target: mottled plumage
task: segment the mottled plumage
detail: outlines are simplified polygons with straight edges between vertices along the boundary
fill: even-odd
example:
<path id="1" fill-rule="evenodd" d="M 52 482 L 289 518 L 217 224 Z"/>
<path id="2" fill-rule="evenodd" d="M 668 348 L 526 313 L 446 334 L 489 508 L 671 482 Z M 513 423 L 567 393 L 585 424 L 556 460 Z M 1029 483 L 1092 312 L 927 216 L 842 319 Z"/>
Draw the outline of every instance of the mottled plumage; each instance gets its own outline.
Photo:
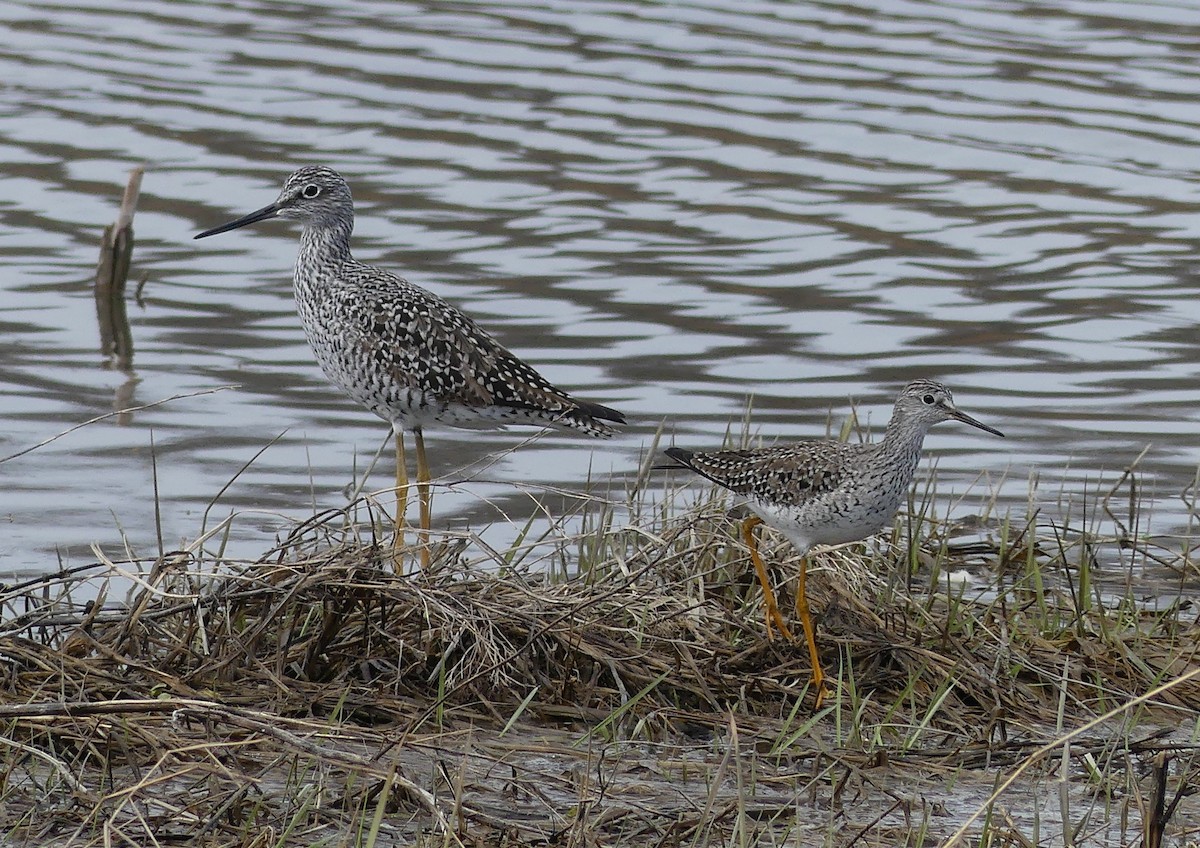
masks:
<path id="1" fill-rule="evenodd" d="M 624 423 L 622 414 L 608 407 L 574 398 L 554 386 L 501 345 L 462 312 L 438 296 L 391 273 L 353 259 L 349 244 L 355 216 L 350 188 L 341 176 L 327 167 L 308 166 L 291 173 L 276 201 L 262 210 L 200 234 L 200 238 L 273 217 L 297 219 L 304 225 L 294 276 L 295 300 L 308 342 L 326 376 L 352 398 L 398 429 L 417 430 L 436 424 L 463 427 L 495 427 L 510 424 L 534 424 L 577 429 L 601 437 L 613 432 L 606 422 Z"/>
<path id="2" fill-rule="evenodd" d="M 769 525 L 783 532 L 803 555 L 814 544 L 838 544 L 863 538 L 890 521 L 905 498 L 918 464 L 924 436 L 933 425 L 944 420 L 959 420 L 1000 436 L 999 432 L 956 410 L 950 390 L 940 383 L 920 379 L 907 385 L 899 396 L 883 439 L 873 444 L 850 444 L 832 441 L 808 441 L 756 450 L 732 450 L 707 453 L 671 448 L 665 452 L 678 463 L 745 498 L 747 505 Z"/>
<path id="3" fill-rule="evenodd" d="M 795 598 L 797 613 L 803 625 L 812 668 L 812 681 L 818 708 L 824 696 L 824 678 L 805 591 L 807 552 L 815 544 L 839 544 L 864 538 L 891 521 L 903 501 L 919 462 L 923 440 L 929 429 L 943 420 L 958 420 L 1002 437 L 1001 433 L 956 409 L 950 390 L 942 384 L 924 379 L 908 383 L 898 398 L 882 441 L 868 445 L 823 441 L 808 441 L 758 450 L 732 450 L 707 453 L 671 448 L 665 452 L 672 460 L 744 498 L 755 516 L 743 523 L 742 531 L 764 593 L 768 637 L 773 621 L 787 638 L 791 635 L 778 609 L 758 552 L 753 531 L 757 523 L 765 523 L 784 533 L 802 555 Z"/>
<path id="4" fill-rule="evenodd" d="M 349 244 L 355 218 L 350 188 L 341 176 L 327 167 L 308 166 L 291 173 L 274 204 L 195 236 L 202 238 L 274 217 L 298 220 L 303 226 L 294 276 L 295 301 L 307 339 L 326 377 L 359 403 L 390 423 L 396 435 L 397 536 L 400 540 L 409 489 L 402 433 L 409 430 L 415 435 L 422 530 L 428 530 L 431 507 L 430 475 L 423 442 L 423 428 L 436 424 L 460 427 L 501 427 L 512 423 L 575 429 L 600 437 L 613 433 L 607 422 L 624 423 L 624 415 L 606 406 L 574 398 L 553 386 L 447 301 L 395 275 L 352 258 Z M 421 546 L 422 565 L 428 565 L 429 547 Z"/>

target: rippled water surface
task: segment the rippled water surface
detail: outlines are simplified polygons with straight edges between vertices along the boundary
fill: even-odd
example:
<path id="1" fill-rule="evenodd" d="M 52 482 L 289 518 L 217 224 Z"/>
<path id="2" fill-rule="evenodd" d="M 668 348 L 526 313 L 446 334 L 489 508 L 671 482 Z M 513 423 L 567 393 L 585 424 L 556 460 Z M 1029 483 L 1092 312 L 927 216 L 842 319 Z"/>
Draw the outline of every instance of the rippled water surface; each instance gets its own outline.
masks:
<path id="1" fill-rule="evenodd" d="M 680 445 L 717 446 L 753 394 L 754 425 L 765 438 L 819 436 L 855 402 L 880 427 L 897 388 L 914 375 L 946 379 L 963 408 L 1008 433 L 1007 440 L 945 424 L 927 440 L 946 490 L 999 487 L 1002 500 L 1022 509 L 1036 468 L 1045 502 L 1116 477 L 1146 447 L 1142 480 L 1163 530 L 1187 525 L 1186 493 L 1200 460 L 1200 310 L 1196 266 L 1200 233 L 1200 8 L 1193 3 L 833 2 L 258 2 L 37 3 L 0 5 L 0 154 L 6 162 L 0 235 L 0 456 L 13 453 L 107 411 L 234 385 L 90 425 L 0 467 L 0 558 L 9 573 L 92 559 L 89 544 L 148 553 L 158 546 L 152 487 L 156 465 L 164 545 L 195 537 L 211 501 L 213 518 L 238 510 L 230 544 L 255 555 L 290 518 L 346 503 L 344 491 L 382 443 L 386 427 L 328 387 L 305 344 L 292 302 L 290 274 L 298 237 L 295 226 L 278 220 L 197 243 L 192 234 L 270 202 L 288 171 L 304 163 L 328 163 L 347 175 L 357 198 L 356 256 L 400 272 L 458 304 L 557 384 L 625 411 L 632 424 L 608 443 L 569 434 L 547 435 L 508 453 L 530 433 L 434 431 L 429 440 L 436 475 L 473 481 L 439 497 L 442 526 L 475 527 L 529 512 L 528 488 L 626 485 L 662 420 Z M 128 169 L 146 163 L 132 278 L 144 281 L 143 304 L 129 303 L 136 356 L 131 376 L 103 366 L 90 287 L 101 229 L 113 219 Z M 388 485 L 390 455 L 368 487 Z"/>

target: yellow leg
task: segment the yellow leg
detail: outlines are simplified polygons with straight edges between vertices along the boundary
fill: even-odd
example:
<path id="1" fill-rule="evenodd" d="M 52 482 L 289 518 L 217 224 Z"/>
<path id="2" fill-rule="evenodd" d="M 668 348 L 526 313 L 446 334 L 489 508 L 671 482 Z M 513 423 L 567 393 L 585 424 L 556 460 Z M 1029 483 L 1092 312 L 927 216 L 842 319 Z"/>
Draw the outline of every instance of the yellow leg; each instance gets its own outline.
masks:
<path id="1" fill-rule="evenodd" d="M 415 438 L 417 462 L 417 482 L 420 511 L 420 530 L 419 535 L 421 569 L 428 569 L 430 563 L 429 532 L 431 521 L 431 476 L 427 460 L 423 438 L 423 432 L 417 428 L 414 432 Z"/>
<path id="2" fill-rule="evenodd" d="M 402 552 L 406 544 L 405 535 L 405 530 L 409 483 L 405 450 L 402 430 L 395 430 L 395 437 L 396 454 L 395 458 L 396 496 L 395 519 L 395 531 L 393 539 L 393 567 L 398 575 L 404 572 Z"/>
<path id="3" fill-rule="evenodd" d="M 763 590 L 766 621 L 766 632 L 768 639 L 772 639 L 772 623 L 773 619 L 784 639 L 792 640 L 792 636 L 778 608 L 774 593 L 770 586 L 766 570 L 758 553 L 754 530 L 763 520 L 755 515 L 742 522 L 742 535 L 749 549 L 752 562 Z"/>
<path id="4" fill-rule="evenodd" d="M 827 691 L 824 685 L 824 675 L 815 639 L 815 629 L 813 625 L 806 593 L 806 575 L 808 563 L 808 556 L 803 556 L 801 561 L 795 600 L 796 612 L 801 621 L 805 633 L 812 671 L 812 685 L 815 692 L 815 700 L 814 709 L 820 709 Z"/>
<path id="5" fill-rule="evenodd" d="M 396 499 L 395 528 L 398 544 L 402 546 L 404 542 L 404 529 L 408 498 L 409 481 L 406 464 L 406 455 L 402 430 L 395 430 L 395 451 Z"/>

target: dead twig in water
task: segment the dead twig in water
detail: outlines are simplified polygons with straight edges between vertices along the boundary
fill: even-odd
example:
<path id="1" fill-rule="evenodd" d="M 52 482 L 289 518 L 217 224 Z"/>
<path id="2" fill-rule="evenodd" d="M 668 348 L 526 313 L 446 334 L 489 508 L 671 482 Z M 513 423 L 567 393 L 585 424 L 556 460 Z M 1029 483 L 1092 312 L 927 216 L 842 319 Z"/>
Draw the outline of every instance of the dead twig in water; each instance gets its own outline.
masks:
<path id="1" fill-rule="evenodd" d="M 130 267 L 134 243 L 132 224 L 144 171 L 144 166 L 138 166 L 130 172 L 116 223 L 107 227 L 104 232 L 94 286 L 94 294 L 101 339 L 101 351 L 113 367 L 128 372 L 132 366 L 133 354 L 132 334 L 129 326 L 125 302 L 126 283 Z"/>

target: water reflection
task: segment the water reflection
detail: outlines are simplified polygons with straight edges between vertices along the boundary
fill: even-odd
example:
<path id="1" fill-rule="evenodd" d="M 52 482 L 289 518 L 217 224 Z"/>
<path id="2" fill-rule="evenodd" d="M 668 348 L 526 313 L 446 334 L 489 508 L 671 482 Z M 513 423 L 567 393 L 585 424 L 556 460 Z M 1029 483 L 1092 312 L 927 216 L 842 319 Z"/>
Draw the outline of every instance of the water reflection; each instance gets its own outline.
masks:
<path id="1" fill-rule="evenodd" d="M 137 413 L 127 428 L 107 419 L 0 467 L 0 558 L 12 570 L 89 557 L 88 543 L 152 548 L 151 430 L 167 539 L 191 537 L 214 496 L 269 440 L 285 432 L 222 496 L 220 508 L 260 510 L 239 525 L 234 543 L 253 555 L 278 529 L 277 516 L 331 505 L 380 444 L 383 429 L 324 383 L 303 340 L 289 293 L 295 233 L 281 223 L 198 251 L 190 234 L 266 197 L 297 164 L 327 162 L 348 175 L 359 210 L 355 252 L 449 298 L 557 384 L 627 411 L 634 425 L 601 447 L 552 434 L 507 454 L 523 433 L 436 433 L 435 470 L 449 479 L 492 454 L 503 456 L 476 488 L 441 496 L 438 513 L 462 528 L 529 512 L 515 486 L 567 485 L 631 473 L 660 420 L 687 446 L 717 445 L 753 394 L 755 421 L 765 438 L 818 435 L 856 399 L 880 427 L 897 388 L 915 375 L 945 379 L 963 404 L 1010 436 L 1001 447 L 952 431 L 930 437 L 946 487 L 961 489 L 986 469 L 1008 503 L 1024 504 L 1029 466 L 1040 468 L 1047 499 L 1121 468 L 1150 443 L 1142 468 L 1161 503 L 1155 526 L 1179 527 L 1188 512 L 1179 497 L 1197 468 L 1197 287 L 1192 258 L 1200 231 L 1194 161 L 1200 127 L 1192 102 L 1200 74 L 1200 9 L 1153 3 L 1059 4 L 944 2 L 673 4 L 617 0 L 583 7 L 544 3 L 140 4 L 134 9 L 93 2 L 8 4 L 0 13 L 5 96 L 0 106 L 0 152 L 10 164 L 0 241 L 6 269 L 0 316 L 5 455 L 114 407 L 139 404 L 230 384 L 239 390 L 183 399 Z M 134 277 L 147 276 L 144 308 L 130 304 L 139 382 L 100 368 L 88 280 L 100 226 L 114 218 L 114 187 L 139 162 L 150 161 L 138 213 Z"/>

